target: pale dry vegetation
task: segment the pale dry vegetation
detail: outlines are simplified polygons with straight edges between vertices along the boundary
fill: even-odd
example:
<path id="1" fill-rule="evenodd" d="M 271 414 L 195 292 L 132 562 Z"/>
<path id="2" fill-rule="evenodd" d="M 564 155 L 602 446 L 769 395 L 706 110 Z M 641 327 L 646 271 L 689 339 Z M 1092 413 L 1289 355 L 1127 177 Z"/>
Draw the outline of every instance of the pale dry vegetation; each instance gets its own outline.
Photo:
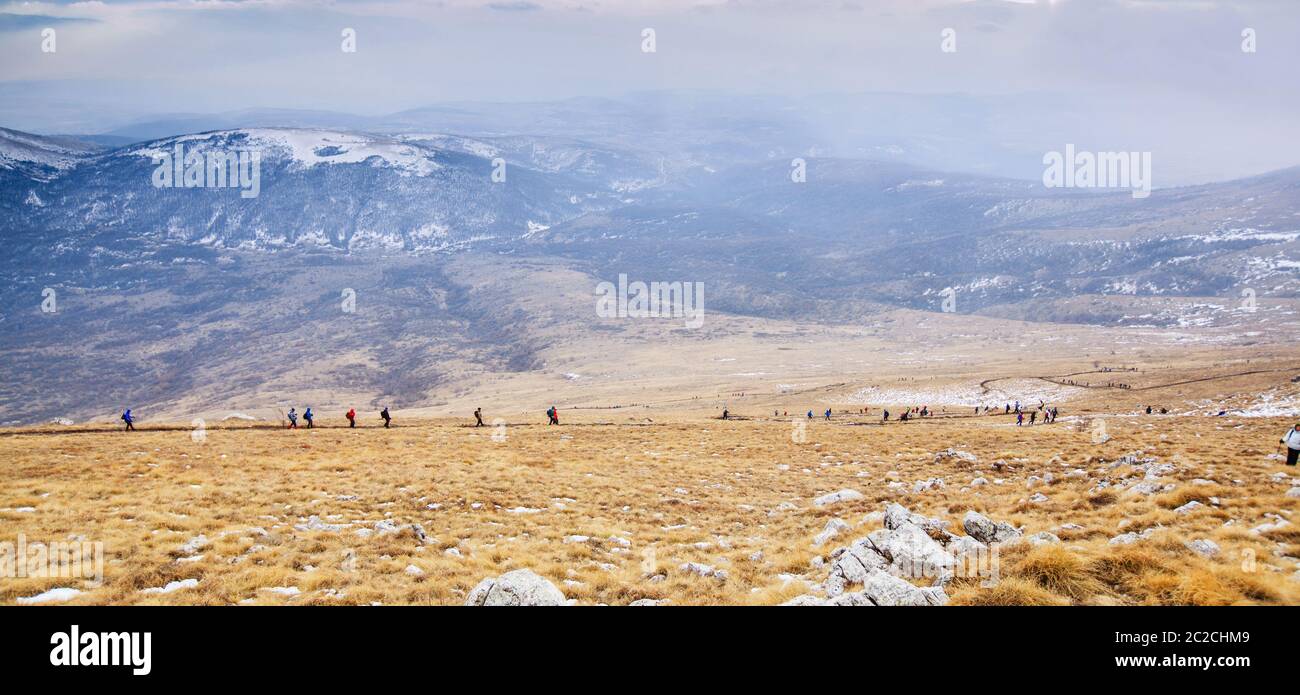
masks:
<path id="1" fill-rule="evenodd" d="M 188 430 L 4 435 L 0 439 L 0 540 L 57 541 L 79 538 L 106 544 L 105 577 L 100 587 L 73 579 L 0 579 L 0 603 L 59 587 L 81 588 L 73 603 L 460 604 L 479 579 L 526 567 L 551 580 L 576 604 L 624 604 L 647 597 L 675 604 L 772 604 L 814 591 L 827 572 L 813 562 L 879 526 L 863 518 L 892 501 L 961 529 L 961 516 L 970 509 L 1023 527 L 1026 535 L 1050 530 L 1062 543 L 1036 547 L 1024 542 L 1002 546 L 997 586 L 958 577 L 947 590 L 954 604 L 1167 604 L 1300 603 L 1300 535 L 1295 524 L 1254 532 L 1259 524 L 1294 515 L 1295 472 L 1272 458 L 1284 420 L 1193 417 L 1114 417 L 1107 420 L 1111 441 L 1096 445 L 1085 422 L 1016 428 L 1009 417 L 951 418 L 879 426 L 874 416 L 808 422 L 805 443 L 795 443 L 789 419 L 713 420 L 701 414 L 668 421 L 618 415 L 596 420 L 566 413 L 564 426 L 513 424 L 494 442 L 491 428 L 474 429 L 446 421 L 401 421 L 399 428 L 284 430 L 243 427 L 209 431 L 205 442 L 193 442 Z M 1098 480 L 1143 479 L 1116 460 L 1140 450 L 1138 457 L 1176 466 L 1158 480 L 1175 488 L 1147 495 L 1118 486 L 1091 493 Z M 845 488 L 859 490 L 865 498 L 817 508 L 814 497 Z M 853 528 L 817 548 L 812 540 L 835 517 Z M 1222 551 L 1204 558 L 1184 545 L 1192 539 L 1211 539 Z M 678 569 L 689 561 L 727 571 L 725 580 Z M 1131 546 L 1108 545 L 1112 536 L 1154 529 Z M 162 594 L 141 592 L 188 578 L 198 585 Z M 944 488 L 912 493 L 915 480 L 944 478 Z M 978 457 L 974 462 L 934 454 L 951 447 Z M 1027 488 L 1027 479 L 1048 472 L 1053 480 Z M 1203 505 L 1185 514 L 1173 511 L 1192 500 Z"/>

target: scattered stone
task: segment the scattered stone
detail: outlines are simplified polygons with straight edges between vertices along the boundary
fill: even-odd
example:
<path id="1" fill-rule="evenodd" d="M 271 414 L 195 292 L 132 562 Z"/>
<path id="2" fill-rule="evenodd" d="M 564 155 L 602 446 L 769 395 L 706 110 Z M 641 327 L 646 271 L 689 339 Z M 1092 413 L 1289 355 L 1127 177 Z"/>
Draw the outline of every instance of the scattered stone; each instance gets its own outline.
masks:
<path id="1" fill-rule="evenodd" d="M 1192 500 L 1174 510 L 1176 513 L 1184 515 L 1188 514 L 1204 506 L 1202 503 L 1196 500 Z"/>
<path id="2" fill-rule="evenodd" d="M 1020 530 L 1006 522 L 994 522 L 983 515 L 971 510 L 963 517 L 963 527 L 970 536 L 978 541 L 987 544 L 1007 542 L 1020 538 L 1022 534 Z"/>
<path id="3" fill-rule="evenodd" d="M 1156 481 L 1148 480 L 1136 483 L 1129 488 L 1129 492 L 1146 495 L 1151 495 L 1157 492 L 1164 490 L 1165 486 Z"/>
<path id="4" fill-rule="evenodd" d="M 1266 514 L 1265 517 L 1272 519 L 1272 521 L 1261 524 L 1251 529 L 1251 533 L 1256 535 L 1284 528 L 1290 525 L 1289 521 L 1275 514 Z"/>
<path id="5" fill-rule="evenodd" d="M 1049 498 L 1045 495 L 1041 493 L 1036 493 L 1029 497 L 1028 502 L 1037 504 L 1046 502 Z"/>
<path id="6" fill-rule="evenodd" d="M 1135 543 L 1142 538 L 1138 533 L 1128 532 L 1112 538 L 1108 541 L 1108 545 L 1115 546 L 1129 545 Z"/>
<path id="7" fill-rule="evenodd" d="M 1051 544 L 1056 544 L 1061 542 L 1060 538 L 1054 534 L 1046 531 L 1042 531 L 1028 537 L 1027 540 L 1031 545 L 1036 546 Z"/>
<path id="8" fill-rule="evenodd" d="M 332 524 L 324 522 L 316 515 L 311 515 L 305 523 L 296 524 L 294 528 L 300 532 L 319 531 L 324 531 L 335 532 L 347 528 L 351 524 Z"/>
<path id="9" fill-rule="evenodd" d="M 938 452 L 934 455 L 934 463 L 943 463 L 950 459 L 954 459 L 969 463 L 974 463 L 978 462 L 978 458 L 971 453 L 951 448 L 942 451 Z"/>
<path id="10" fill-rule="evenodd" d="M 821 496 L 813 500 L 814 506 L 826 506 L 840 502 L 847 501 L 853 501 L 863 499 L 863 495 L 858 491 L 851 489 L 844 489 Z"/>
<path id="11" fill-rule="evenodd" d="M 727 577 L 727 572 L 702 563 L 686 562 L 679 566 L 679 570 L 698 575 L 701 577 L 710 577 L 724 581 Z"/>
<path id="12" fill-rule="evenodd" d="M 1168 463 L 1150 466 L 1146 470 L 1145 477 L 1149 480 L 1153 480 L 1169 474 L 1177 470 L 1175 465 Z"/>
<path id="13" fill-rule="evenodd" d="M 945 485 L 943 478 L 930 478 L 930 479 L 915 481 L 912 488 L 912 493 L 918 493 L 930 490 L 939 490 L 944 489 Z"/>
<path id="14" fill-rule="evenodd" d="M 1214 557 L 1219 555 L 1221 551 L 1220 547 L 1215 543 L 1208 539 L 1196 539 L 1185 543 L 1186 547 L 1199 555 L 1206 557 Z"/>

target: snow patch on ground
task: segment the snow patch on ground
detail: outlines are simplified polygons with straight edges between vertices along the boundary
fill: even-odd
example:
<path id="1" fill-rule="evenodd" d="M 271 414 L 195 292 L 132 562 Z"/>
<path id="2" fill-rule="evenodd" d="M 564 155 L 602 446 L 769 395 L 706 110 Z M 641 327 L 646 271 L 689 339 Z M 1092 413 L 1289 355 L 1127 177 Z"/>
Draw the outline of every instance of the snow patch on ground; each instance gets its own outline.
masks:
<path id="1" fill-rule="evenodd" d="M 924 387 L 885 387 L 873 386 L 861 389 L 845 398 L 843 404 L 896 406 L 900 405 L 959 406 L 971 407 L 984 405 L 1001 406 L 1018 400 L 1024 405 L 1037 406 L 1039 399 L 1049 404 L 1067 401 L 1081 394 L 1082 388 L 1059 385 L 1036 379 L 1008 379 L 991 383 L 987 394 L 977 384 Z"/>

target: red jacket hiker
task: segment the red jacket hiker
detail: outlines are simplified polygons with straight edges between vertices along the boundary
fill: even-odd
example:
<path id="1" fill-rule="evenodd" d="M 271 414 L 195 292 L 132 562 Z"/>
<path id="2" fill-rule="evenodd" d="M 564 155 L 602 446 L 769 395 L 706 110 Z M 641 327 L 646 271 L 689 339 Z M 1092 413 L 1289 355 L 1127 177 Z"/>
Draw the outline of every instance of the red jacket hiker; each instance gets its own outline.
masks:
<path id="1" fill-rule="evenodd" d="M 350 408 L 346 415 L 346 416 L 349 421 L 350 425 L 348 426 L 355 428 L 355 410 Z"/>

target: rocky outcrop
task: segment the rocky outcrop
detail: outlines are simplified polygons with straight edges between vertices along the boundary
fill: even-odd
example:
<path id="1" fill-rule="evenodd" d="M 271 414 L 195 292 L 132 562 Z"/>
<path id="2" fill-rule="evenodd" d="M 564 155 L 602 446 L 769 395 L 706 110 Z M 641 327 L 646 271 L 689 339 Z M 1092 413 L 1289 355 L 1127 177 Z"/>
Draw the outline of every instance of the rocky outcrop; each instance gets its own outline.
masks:
<path id="1" fill-rule="evenodd" d="M 980 571 L 976 561 L 989 551 L 989 546 L 981 537 L 995 543 L 1020 537 L 1021 531 L 1006 523 L 996 523 L 974 512 L 968 513 L 966 528 L 975 532 L 968 536 L 959 536 L 948 530 L 948 522 L 913 513 L 899 504 L 890 503 L 881 517 L 884 527 L 829 553 L 828 574 L 822 586 L 826 599 L 811 595 L 791 600 L 784 605 L 941 605 L 948 602 L 944 587 L 957 571 L 965 573 Z M 933 579 L 933 586 L 921 588 L 908 581 L 922 578 Z"/>

